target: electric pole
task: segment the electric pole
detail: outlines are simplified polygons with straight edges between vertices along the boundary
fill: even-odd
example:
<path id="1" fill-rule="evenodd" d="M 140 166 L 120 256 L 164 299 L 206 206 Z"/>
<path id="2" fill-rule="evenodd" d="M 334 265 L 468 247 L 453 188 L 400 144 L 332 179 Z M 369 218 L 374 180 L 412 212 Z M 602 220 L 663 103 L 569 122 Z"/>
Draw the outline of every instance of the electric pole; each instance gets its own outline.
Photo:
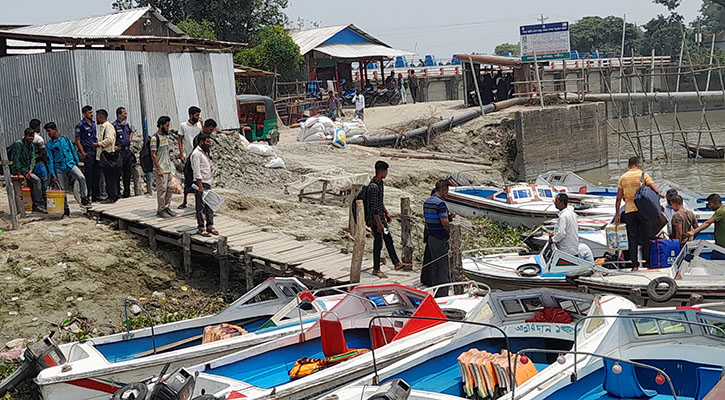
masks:
<path id="1" fill-rule="evenodd" d="M 545 21 L 549 19 L 549 17 L 545 17 L 542 13 L 539 18 L 536 19 L 543 25 Z"/>

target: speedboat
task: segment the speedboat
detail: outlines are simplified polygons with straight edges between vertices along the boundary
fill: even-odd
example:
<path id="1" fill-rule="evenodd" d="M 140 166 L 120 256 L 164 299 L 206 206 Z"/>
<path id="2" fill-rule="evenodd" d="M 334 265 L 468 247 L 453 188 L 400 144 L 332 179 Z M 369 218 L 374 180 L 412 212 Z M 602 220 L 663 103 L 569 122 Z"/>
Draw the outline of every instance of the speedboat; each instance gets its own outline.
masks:
<path id="1" fill-rule="evenodd" d="M 556 192 L 551 186 L 520 184 L 500 188 L 492 186 L 459 186 L 450 188 L 446 201 L 449 209 L 462 216 L 469 217 L 486 217 L 494 221 L 503 223 L 513 226 L 536 226 L 558 216 L 558 212 L 553 202 Z M 576 203 L 572 201 L 570 204 L 578 214 L 588 216 L 598 216 L 612 214 L 613 212 L 610 206 L 601 204 L 599 198 L 593 197 Z"/>
<path id="2" fill-rule="evenodd" d="M 550 185 L 558 192 L 563 192 L 575 194 L 586 194 L 595 196 L 612 197 L 616 197 L 618 191 L 617 187 L 595 185 L 573 172 L 569 171 L 551 171 L 544 174 L 539 175 L 535 181 L 537 185 Z"/>
<path id="3" fill-rule="evenodd" d="M 671 255 L 674 259 L 670 267 L 657 269 L 624 270 L 596 268 L 585 273 L 581 271 L 570 275 L 570 279 L 582 290 L 587 290 L 594 293 L 610 293 L 628 296 L 645 305 L 681 305 L 696 302 L 715 302 L 725 300 L 725 249 L 709 241 L 698 240 L 688 243 L 680 253 Z"/>
<path id="4" fill-rule="evenodd" d="M 555 248 L 547 242 L 539 253 L 532 254 L 526 253 L 526 249 L 520 247 L 502 248 L 491 248 L 472 250 L 464 252 L 462 269 L 465 275 L 474 280 L 485 283 L 494 288 L 508 290 L 537 287 L 545 287 L 574 290 L 576 286 L 566 275 L 572 271 L 589 270 L 595 267 L 593 263 L 561 251 Z"/>
<path id="5" fill-rule="evenodd" d="M 576 323 L 594 312 L 608 314 L 635 307 L 633 303 L 621 297 L 605 296 L 596 298 L 592 295 L 542 288 L 503 292 L 492 292 L 485 307 L 489 318 L 476 320 L 484 325 L 465 324 L 454 337 L 440 342 L 351 383 L 348 387 L 331 392 L 328 396 L 337 395 L 339 399 L 360 399 L 365 387 L 369 385 L 389 385 L 401 380 L 420 396 L 434 396 L 429 398 L 452 396 L 487 398 L 487 390 L 495 386 L 477 385 L 475 376 L 480 374 L 469 369 L 479 367 L 496 356 L 480 357 L 481 353 L 495 355 L 533 347 L 567 351 L 573 347 Z M 516 379 L 517 383 L 525 381 L 521 373 L 526 369 L 528 375 L 534 375 L 556 362 L 557 354 L 531 354 L 529 358 L 530 364 L 519 369 Z M 615 321 L 606 321 L 598 329 L 602 330 Z M 509 375 L 512 371 L 504 362 L 503 368 Z M 487 382 L 492 376 L 486 376 Z M 556 316 L 547 318 L 543 315 Z"/>
<path id="6" fill-rule="evenodd" d="M 205 394 L 227 399 L 295 399 L 316 396 L 370 373 L 374 365 L 385 366 L 416 352 L 453 337 L 460 327 L 454 318 L 472 319 L 485 317 L 484 300 L 488 295 L 481 296 L 476 283 L 467 283 L 468 290 L 462 294 L 434 298 L 430 293 L 397 284 L 387 284 L 371 286 L 357 286 L 334 307 L 323 314 L 317 322 L 300 334 L 269 341 L 233 354 L 187 368 L 189 374 L 196 376 L 194 396 Z"/>
<path id="7" fill-rule="evenodd" d="M 301 327 L 306 328 L 319 318 L 321 313 L 330 309 L 343 298 L 342 294 L 315 298 L 302 283 L 295 278 L 270 278 L 241 297 L 217 314 L 99 337 L 59 346 L 67 362 L 41 370 L 35 379 L 44 400 L 87 400 L 92 399 L 105 400 L 118 389 L 126 384 L 153 375 L 167 363 L 174 367 L 200 363 L 232 353 L 241 349 L 270 341 L 300 332 Z M 236 330 L 240 335 L 228 334 L 228 338 L 217 340 L 205 336 L 212 327 Z"/>
<path id="8" fill-rule="evenodd" d="M 725 313 L 698 307 L 670 307 L 623 310 L 615 314 L 602 313 L 591 315 L 579 324 L 578 342 L 572 351 L 562 351 L 537 348 L 523 349 L 519 353 L 532 357 L 536 353 L 556 355 L 557 361 L 515 389 L 515 393 L 502 396 L 501 400 L 561 400 L 575 399 L 586 400 L 641 399 L 664 400 L 719 400 L 725 398 L 725 382 L 723 378 L 723 361 L 725 357 Z M 606 333 L 597 340 L 588 340 L 590 336 L 598 335 L 597 331 Z M 612 322 L 603 329 L 599 326 L 606 321 Z"/>

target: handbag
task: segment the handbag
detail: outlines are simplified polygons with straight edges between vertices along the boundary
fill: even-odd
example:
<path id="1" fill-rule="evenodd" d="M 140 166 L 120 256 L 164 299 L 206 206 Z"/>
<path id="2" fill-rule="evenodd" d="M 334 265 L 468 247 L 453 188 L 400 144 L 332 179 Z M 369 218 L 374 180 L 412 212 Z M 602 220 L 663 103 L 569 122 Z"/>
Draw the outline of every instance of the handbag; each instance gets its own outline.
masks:
<path id="1" fill-rule="evenodd" d="M 121 167 L 121 160 L 118 152 L 102 152 L 100 158 L 100 166 L 103 168 L 109 168 L 113 169 Z"/>
<path id="2" fill-rule="evenodd" d="M 653 189 L 646 185 L 644 185 L 644 179 L 645 173 L 642 172 L 640 183 L 640 185 L 635 194 L 634 202 L 640 213 L 646 220 L 658 220 L 661 211 L 660 207 L 659 196 Z"/>

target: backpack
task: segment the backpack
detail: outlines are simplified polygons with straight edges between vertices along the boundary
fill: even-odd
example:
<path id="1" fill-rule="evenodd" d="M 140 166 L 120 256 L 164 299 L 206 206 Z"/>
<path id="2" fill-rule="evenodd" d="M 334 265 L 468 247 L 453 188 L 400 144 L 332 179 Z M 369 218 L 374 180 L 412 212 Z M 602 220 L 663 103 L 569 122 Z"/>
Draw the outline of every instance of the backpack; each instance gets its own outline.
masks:
<path id="1" fill-rule="evenodd" d="M 357 216 L 357 200 L 362 200 L 364 208 L 364 218 L 367 222 L 367 216 L 369 213 L 368 208 L 367 190 L 370 185 L 374 184 L 372 181 L 369 185 L 364 185 L 358 193 L 353 200 L 352 205 L 352 210 L 353 216 Z"/>
<path id="2" fill-rule="evenodd" d="M 142 148 L 140 152 L 140 162 L 142 169 L 144 173 L 149 173 L 153 171 L 154 165 L 150 147 L 151 137 L 149 137 L 144 143 Z M 157 149 L 160 142 L 158 135 L 152 135 L 155 139 L 157 144 Z"/>

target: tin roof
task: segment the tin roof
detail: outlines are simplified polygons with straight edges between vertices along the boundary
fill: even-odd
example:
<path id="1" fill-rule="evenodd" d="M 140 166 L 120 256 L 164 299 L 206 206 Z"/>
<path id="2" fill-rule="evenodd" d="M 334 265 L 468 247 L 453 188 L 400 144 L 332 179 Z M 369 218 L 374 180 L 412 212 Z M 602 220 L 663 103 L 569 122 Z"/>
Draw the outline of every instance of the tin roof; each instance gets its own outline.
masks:
<path id="1" fill-rule="evenodd" d="M 389 48 L 391 47 L 351 24 L 346 25 L 342 25 L 318 28 L 300 31 L 295 31 L 291 32 L 292 38 L 300 48 L 300 53 L 303 55 L 316 48 L 343 30 L 348 29 L 358 34 L 370 42 L 385 47 Z"/>
<path id="2" fill-rule="evenodd" d="M 151 13 L 162 22 L 166 23 L 171 30 L 180 35 L 186 35 L 179 28 L 172 24 L 164 17 L 155 11 L 150 7 L 140 7 L 108 14 L 86 17 L 72 20 L 36 25 L 32 25 L 8 30 L 9 32 L 32 35 L 40 35 L 64 37 L 88 37 L 97 36 L 101 37 L 120 36 L 135 23 L 147 13 Z"/>
<path id="3" fill-rule="evenodd" d="M 409 56 L 414 54 L 414 53 L 372 43 L 356 43 L 344 44 L 332 43 L 318 46 L 313 50 L 318 52 L 323 53 L 335 58 L 348 59 L 356 59 L 372 57 L 380 57 L 393 58 L 399 56 Z"/>

